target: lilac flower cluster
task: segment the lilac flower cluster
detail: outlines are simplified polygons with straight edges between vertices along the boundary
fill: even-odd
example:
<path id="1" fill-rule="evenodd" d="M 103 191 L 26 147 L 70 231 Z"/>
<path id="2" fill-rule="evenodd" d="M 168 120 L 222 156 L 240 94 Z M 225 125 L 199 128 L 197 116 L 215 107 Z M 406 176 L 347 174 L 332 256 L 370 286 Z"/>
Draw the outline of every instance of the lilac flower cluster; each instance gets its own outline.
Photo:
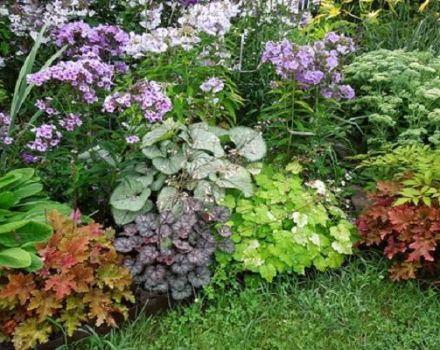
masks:
<path id="1" fill-rule="evenodd" d="M 108 90 L 111 88 L 115 69 L 113 66 L 103 62 L 97 57 L 83 57 L 76 61 L 62 61 L 55 65 L 33 74 L 27 76 L 28 83 L 40 86 L 50 81 L 67 83 L 81 94 L 84 101 L 89 104 L 95 103 L 98 99 L 96 93 L 96 88 L 102 88 Z"/>
<path id="2" fill-rule="evenodd" d="M 221 79 L 214 77 L 212 77 L 201 84 L 200 89 L 205 92 L 211 92 L 214 94 L 221 92 L 224 88 L 224 81 Z"/>
<path id="3" fill-rule="evenodd" d="M 130 36 L 119 27 L 112 25 L 100 25 L 96 27 L 92 27 L 82 21 L 78 21 L 65 24 L 55 31 L 54 36 L 55 43 L 60 47 L 67 45 L 71 46 L 67 53 L 71 56 L 77 55 L 81 56 L 84 55 L 89 56 L 91 53 L 102 58 L 110 56 L 111 57 L 117 57 L 122 55 L 125 47 L 128 43 Z"/>
<path id="4" fill-rule="evenodd" d="M 298 46 L 286 40 L 277 43 L 271 42 L 267 43 L 262 59 L 263 62 L 270 62 L 276 66 L 276 72 L 284 79 L 293 79 L 299 83 L 300 88 L 307 89 L 313 87 L 318 87 L 320 92 L 325 98 L 344 99 L 353 99 L 355 94 L 353 89 L 348 85 L 341 85 L 343 77 L 341 70 L 344 56 L 345 56 L 355 51 L 355 47 L 352 39 L 332 32 L 326 35 L 324 39 L 316 42 L 312 45 Z"/>
<path id="5" fill-rule="evenodd" d="M 144 80 L 139 82 L 138 82 L 127 92 L 118 92 L 106 97 L 103 107 L 103 110 L 110 113 L 117 111 L 122 112 L 134 105 L 138 105 L 142 113 L 147 121 L 154 122 L 163 120 L 164 115 L 172 109 L 171 100 L 165 95 L 161 86 L 157 82 Z"/>
<path id="6" fill-rule="evenodd" d="M 72 113 L 70 113 L 63 119 L 59 121 L 60 126 L 64 128 L 65 130 L 69 131 L 73 131 L 78 127 L 82 125 L 82 122 L 79 115 Z"/>
<path id="7" fill-rule="evenodd" d="M 8 145 L 12 144 L 13 140 L 12 138 L 8 136 L 8 130 L 11 122 L 11 118 L 6 114 L 0 112 L 0 142 L 6 145 Z"/>
<path id="8" fill-rule="evenodd" d="M 40 152 L 45 152 L 59 144 L 61 140 L 61 132 L 57 131 L 57 127 L 53 124 L 42 124 L 41 126 L 33 128 L 31 131 L 35 134 L 35 140 L 31 142 L 27 145 L 29 149 Z"/>

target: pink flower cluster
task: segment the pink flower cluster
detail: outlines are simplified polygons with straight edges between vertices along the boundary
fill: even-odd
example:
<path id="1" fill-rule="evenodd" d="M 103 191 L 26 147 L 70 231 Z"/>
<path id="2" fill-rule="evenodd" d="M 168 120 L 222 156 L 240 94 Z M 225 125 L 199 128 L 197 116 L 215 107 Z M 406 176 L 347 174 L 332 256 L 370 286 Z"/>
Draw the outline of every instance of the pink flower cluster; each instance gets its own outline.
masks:
<path id="1" fill-rule="evenodd" d="M 320 92 L 325 98 L 344 99 L 352 99 L 355 95 L 354 90 L 348 85 L 341 84 L 343 78 L 342 71 L 343 57 L 355 51 L 355 47 L 352 39 L 332 32 L 326 35 L 324 39 L 316 42 L 312 45 L 306 45 L 300 46 L 292 43 L 287 40 L 275 43 L 271 42 L 266 43 L 266 47 L 262 57 L 262 62 L 269 62 L 275 65 L 277 74 L 283 79 L 292 79 L 298 82 L 301 88 L 306 89 L 315 86 L 319 87 Z"/>
<path id="2" fill-rule="evenodd" d="M 161 86 L 157 82 L 145 80 L 138 82 L 127 92 L 118 92 L 106 97 L 103 107 L 103 110 L 110 113 L 117 111 L 122 112 L 134 105 L 137 105 L 146 119 L 151 122 L 155 122 L 163 120 L 164 115 L 172 109 L 171 100 L 165 95 Z"/>
<path id="3" fill-rule="evenodd" d="M 11 122 L 11 118 L 6 114 L 0 112 L 0 142 L 6 145 L 9 145 L 13 143 L 13 139 L 12 138 L 8 136 L 8 130 Z"/>
<path id="4" fill-rule="evenodd" d="M 84 101 L 90 104 L 95 103 L 98 99 L 96 93 L 96 88 L 102 88 L 108 90 L 111 88 L 114 74 L 114 66 L 102 62 L 98 57 L 83 57 L 76 61 L 63 61 L 55 65 L 33 74 L 27 76 L 28 83 L 40 86 L 50 81 L 57 82 L 66 82 L 81 94 Z"/>
<path id="5" fill-rule="evenodd" d="M 70 56 L 78 55 L 80 56 L 93 54 L 102 58 L 109 57 L 117 57 L 123 55 L 125 46 L 128 44 L 129 39 L 129 35 L 120 28 L 120 27 L 112 25 L 100 25 L 96 27 L 92 27 L 82 21 L 78 21 L 65 24 L 55 31 L 54 36 L 55 43 L 60 47 L 67 45 L 71 46 L 67 52 Z"/>

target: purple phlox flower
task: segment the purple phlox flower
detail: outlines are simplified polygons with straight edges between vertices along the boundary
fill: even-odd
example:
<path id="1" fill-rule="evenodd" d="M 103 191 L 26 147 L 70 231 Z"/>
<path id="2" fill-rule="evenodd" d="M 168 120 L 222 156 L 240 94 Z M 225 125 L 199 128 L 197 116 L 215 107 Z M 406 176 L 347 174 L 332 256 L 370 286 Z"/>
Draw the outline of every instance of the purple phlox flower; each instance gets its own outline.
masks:
<path id="1" fill-rule="evenodd" d="M 40 86 L 49 82 L 61 82 L 69 84 L 73 89 L 78 91 L 82 96 L 84 101 L 90 104 L 97 101 L 96 88 L 102 88 L 108 90 L 111 88 L 114 74 L 114 67 L 102 61 L 98 58 L 90 58 L 84 57 L 76 61 L 63 61 L 55 65 L 33 74 L 27 76 L 28 83 Z M 38 104 L 42 107 L 42 103 Z"/>
<path id="2" fill-rule="evenodd" d="M 76 128 L 82 125 L 82 122 L 80 116 L 76 114 L 72 113 L 71 113 L 63 119 L 59 121 L 60 126 L 67 130 L 68 131 L 72 131 Z"/>
<path id="3" fill-rule="evenodd" d="M 140 142 L 140 138 L 136 135 L 130 135 L 125 138 L 125 139 L 128 144 L 135 144 L 139 142 Z"/>
<path id="4" fill-rule="evenodd" d="M 106 97 L 103 106 L 103 111 L 111 113 L 116 111 L 121 112 L 135 104 L 137 105 L 147 120 L 151 122 L 162 121 L 166 113 L 172 109 L 171 101 L 165 94 L 162 87 L 157 83 L 153 81 L 142 80 L 133 85 L 128 92 L 118 92 Z"/>
<path id="5" fill-rule="evenodd" d="M 215 77 L 212 77 L 207 80 L 200 85 L 200 89 L 205 92 L 219 93 L 223 90 L 225 85 L 223 80 Z"/>

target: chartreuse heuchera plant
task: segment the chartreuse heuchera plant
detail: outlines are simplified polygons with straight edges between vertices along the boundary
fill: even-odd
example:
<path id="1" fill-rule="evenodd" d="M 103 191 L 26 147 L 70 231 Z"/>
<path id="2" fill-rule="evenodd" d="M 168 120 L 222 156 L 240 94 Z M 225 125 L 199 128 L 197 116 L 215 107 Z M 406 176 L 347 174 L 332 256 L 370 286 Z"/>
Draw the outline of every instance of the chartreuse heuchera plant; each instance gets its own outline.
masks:
<path id="1" fill-rule="evenodd" d="M 187 191 L 204 202 L 219 202 L 225 195 L 225 189 L 236 189 L 240 191 L 248 198 L 253 192 L 253 186 L 251 173 L 256 161 L 264 157 L 266 153 L 266 145 L 260 133 L 250 128 L 244 127 L 235 127 L 228 130 L 202 123 L 198 123 L 187 126 L 171 120 L 167 120 L 145 135 L 142 141 L 142 150 L 145 160 L 133 168 L 114 191 L 110 199 L 115 221 L 119 224 L 126 224 L 134 220 L 136 216 L 147 212 L 154 207 L 149 199 L 153 192 L 157 192 L 157 206 L 159 210 L 170 209 L 170 204 L 178 205 L 174 199 L 178 193 Z"/>
<path id="2" fill-rule="evenodd" d="M 356 239 L 356 229 L 349 221 L 345 213 L 335 205 L 335 199 L 322 182 L 318 180 L 304 185 L 299 173 L 302 167 L 298 164 L 293 163 L 288 166 L 285 171 L 280 171 L 268 166 L 264 167 L 261 173 L 255 177 L 257 188 L 253 196 L 249 198 L 236 199 L 230 195 L 225 198 L 224 204 L 233 211 L 232 219 L 228 222 L 232 227 L 232 239 L 236 244 L 234 259 L 241 265 L 242 269 L 258 273 L 269 282 L 277 275 L 284 272 L 293 272 L 304 275 L 305 269 L 313 266 L 322 271 L 328 268 L 335 268 L 341 265 L 345 256 L 353 253 L 352 247 Z"/>
<path id="3" fill-rule="evenodd" d="M 55 324 L 61 325 L 70 336 L 80 325 L 93 323 L 98 326 L 102 324 L 116 326 L 115 314 L 127 315 L 127 301 L 135 301 L 130 290 L 131 280 L 130 271 L 119 265 L 120 259 L 112 243 L 113 231 L 103 229 L 97 222 L 83 225 L 56 212 L 52 212 L 48 215 L 49 223 L 55 232 L 48 242 L 38 245 L 38 253 L 43 259 L 43 265 L 41 269 L 32 273 L 8 272 L 6 282 L 0 283 L 0 342 L 11 339 L 16 349 L 28 350 L 38 344 L 47 342 L 52 334 L 59 331 Z"/>
<path id="4" fill-rule="evenodd" d="M 9 172 L 0 178 L 0 270 L 2 267 L 13 268 L 25 268 L 28 270 L 35 270 L 41 267 L 42 263 L 35 248 L 35 244 L 46 241 L 52 234 L 52 227 L 46 223 L 46 216 L 49 211 L 56 209 L 68 214 L 70 210 L 67 206 L 50 200 L 43 194 L 43 187 L 40 182 L 40 178 L 35 175 L 35 170 L 30 168 L 25 168 Z"/>

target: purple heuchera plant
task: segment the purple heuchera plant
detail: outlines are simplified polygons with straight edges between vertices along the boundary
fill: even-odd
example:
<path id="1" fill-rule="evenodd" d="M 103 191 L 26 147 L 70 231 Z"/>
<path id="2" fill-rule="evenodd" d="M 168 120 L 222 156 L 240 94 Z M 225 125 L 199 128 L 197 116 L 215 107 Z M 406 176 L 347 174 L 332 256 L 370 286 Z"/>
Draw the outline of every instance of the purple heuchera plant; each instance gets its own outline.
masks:
<path id="1" fill-rule="evenodd" d="M 65 24 L 56 30 L 53 35 L 56 45 L 60 47 L 66 45 L 70 45 L 67 54 L 71 56 L 80 56 L 93 54 L 102 58 L 118 57 L 124 53 L 124 49 L 129 41 L 129 35 L 118 26 L 110 25 L 100 25 L 96 27 L 92 27 L 82 21 L 78 21 Z"/>
<path id="2" fill-rule="evenodd" d="M 344 57 L 356 50 L 352 39 L 330 31 L 322 40 L 316 42 L 312 45 L 306 45 L 300 46 L 290 42 L 286 39 L 280 42 L 268 42 L 262 57 L 263 63 L 270 62 L 276 66 L 276 72 L 280 75 L 283 80 L 292 79 L 298 82 L 300 88 L 304 89 L 308 89 L 312 87 L 317 87 L 324 98 L 345 99 L 350 99 L 354 98 L 355 94 L 354 90 L 348 85 L 341 84 L 343 77 L 341 71 Z"/>
<path id="3" fill-rule="evenodd" d="M 222 224 L 222 233 L 226 232 L 224 223 L 229 219 L 230 213 L 228 209 L 223 207 L 215 207 L 208 210 L 200 201 L 188 196 L 183 202 L 184 211 L 178 218 L 168 211 L 158 214 L 151 213 L 139 216 L 133 224 L 126 225 L 123 231 L 114 243 L 116 250 L 125 254 L 124 265 L 129 268 L 137 283 L 143 285 L 144 289 L 150 292 L 159 293 L 170 292 L 172 297 L 177 300 L 185 299 L 191 295 L 194 288 L 199 288 L 206 285 L 210 282 L 211 274 L 209 266 L 217 249 L 231 254 L 234 250 L 234 244 L 230 238 L 219 235 L 214 235 L 214 225 Z"/>
<path id="4" fill-rule="evenodd" d="M 134 105 L 138 106 L 147 121 L 153 122 L 162 121 L 166 113 L 170 111 L 172 108 L 171 100 L 165 95 L 161 86 L 157 83 L 153 81 L 142 80 L 138 82 L 126 92 L 118 92 L 106 97 L 103 107 L 103 110 L 110 113 L 117 111 L 122 112 Z"/>

